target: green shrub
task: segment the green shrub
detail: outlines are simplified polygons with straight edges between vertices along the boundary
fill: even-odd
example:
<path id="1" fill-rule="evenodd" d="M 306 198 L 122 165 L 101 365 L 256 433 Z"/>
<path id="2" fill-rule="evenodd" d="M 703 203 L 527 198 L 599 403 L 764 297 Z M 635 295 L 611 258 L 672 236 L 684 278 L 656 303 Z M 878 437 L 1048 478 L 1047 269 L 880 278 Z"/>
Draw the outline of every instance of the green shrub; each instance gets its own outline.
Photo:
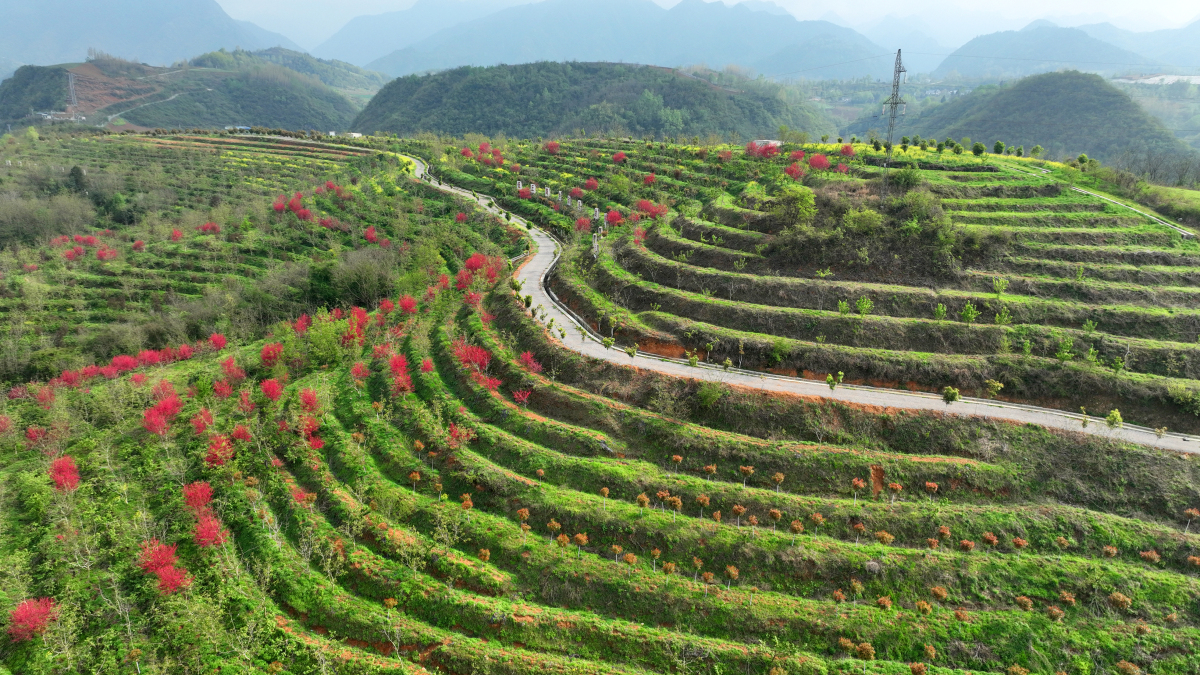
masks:
<path id="1" fill-rule="evenodd" d="M 923 182 L 922 174 L 919 169 L 910 166 L 893 172 L 889 178 L 890 183 L 905 191 L 913 189 Z"/>

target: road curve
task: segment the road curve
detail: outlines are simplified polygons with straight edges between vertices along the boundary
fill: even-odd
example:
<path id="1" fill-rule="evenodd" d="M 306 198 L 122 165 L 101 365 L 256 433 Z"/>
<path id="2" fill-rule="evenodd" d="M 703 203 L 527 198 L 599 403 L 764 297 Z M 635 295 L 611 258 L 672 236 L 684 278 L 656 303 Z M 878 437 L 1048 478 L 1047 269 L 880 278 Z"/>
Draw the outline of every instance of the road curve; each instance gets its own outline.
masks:
<path id="1" fill-rule="evenodd" d="M 1168 433 L 1159 438 L 1153 429 L 1131 425 L 1111 430 L 1101 418 L 1091 418 L 1085 428 L 1081 415 L 1052 409 L 967 397 L 948 405 L 936 394 L 844 384 L 833 391 L 823 382 L 732 368 L 728 370 L 709 364 L 690 365 L 685 361 L 640 352 L 632 359 L 623 350 L 605 348 L 599 337 L 546 287 L 545 279 L 561 254 L 560 244 L 548 233 L 510 212 L 511 221 L 527 226 L 535 251 L 522 266 L 516 278 L 524 284 L 523 292 L 532 296 L 533 307 L 541 307 L 544 313 L 539 313 L 542 321 L 569 328 L 560 341 L 569 349 L 593 358 L 655 371 L 672 376 L 758 388 L 768 391 L 826 398 L 853 404 L 915 410 L 929 410 L 949 414 L 1004 420 L 1084 433 L 1191 454 L 1200 454 L 1200 437 Z M 490 199 L 442 182 L 433 186 L 476 202 L 492 213 L 503 213 Z M 428 180 L 425 162 L 416 157 L 405 156 L 414 163 L 415 178 Z"/>

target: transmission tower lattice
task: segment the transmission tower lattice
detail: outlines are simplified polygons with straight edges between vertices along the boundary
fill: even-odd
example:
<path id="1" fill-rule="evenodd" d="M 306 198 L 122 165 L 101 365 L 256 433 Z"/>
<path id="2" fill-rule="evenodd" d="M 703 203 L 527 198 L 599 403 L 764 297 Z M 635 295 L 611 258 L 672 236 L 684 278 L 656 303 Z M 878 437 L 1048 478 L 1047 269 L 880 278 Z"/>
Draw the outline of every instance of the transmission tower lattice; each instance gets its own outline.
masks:
<path id="1" fill-rule="evenodd" d="M 893 135 L 897 117 L 903 114 L 906 109 L 906 102 L 900 97 L 900 86 L 906 79 L 906 70 L 903 65 L 901 55 L 901 50 L 897 49 L 891 96 L 884 103 L 884 113 L 889 115 L 889 122 L 887 138 L 882 191 L 886 198 L 888 185 L 888 174 L 892 157 L 893 147 Z"/>

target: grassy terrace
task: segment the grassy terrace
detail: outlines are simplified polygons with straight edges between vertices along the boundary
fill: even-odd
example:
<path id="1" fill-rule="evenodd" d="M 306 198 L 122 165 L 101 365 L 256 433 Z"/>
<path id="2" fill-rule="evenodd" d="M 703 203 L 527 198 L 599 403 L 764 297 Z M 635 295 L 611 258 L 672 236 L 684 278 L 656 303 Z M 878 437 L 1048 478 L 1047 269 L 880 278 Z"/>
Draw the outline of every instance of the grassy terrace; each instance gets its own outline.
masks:
<path id="1" fill-rule="evenodd" d="M 48 379 L 65 369 L 105 360 L 121 352 L 193 340 L 215 331 L 243 338 L 257 337 L 273 321 L 337 304 L 374 301 L 401 286 L 414 294 L 424 290 L 412 279 L 371 279 L 396 262 L 431 265 L 443 255 L 481 246 L 481 237 L 496 241 L 513 256 L 523 244 L 518 234 L 499 220 L 481 220 L 475 230 L 458 222 L 448 231 L 440 222 L 464 209 L 452 199 L 410 180 L 408 162 L 385 149 L 328 146 L 305 141 L 195 134 L 174 136 L 88 136 L 55 138 L 0 148 L 0 182 L 64 199 L 87 198 L 97 223 L 50 233 L 67 236 L 48 245 L 9 247 L 0 257 L 6 284 L 0 295 L 0 313 L 6 324 L 4 343 L 12 355 L 1 374 L 7 380 Z M 81 173 L 77 186 L 70 172 L 76 166 Z"/>
<path id="2" fill-rule="evenodd" d="M 765 675 L 1033 673 L 1118 673 L 1124 661 L 1155 675 L 1200 670 L 1199 536 L 1184 511 L 1200 504 L 1198 461 L 1107 439 L 992 421 L 875 410 L 671 378 L 566 352 L 510 282 L 505 258 L 524 250 L 519 231 L 404 177 L 399 166 L 382 163 L 360 175 L 350 229 L 315 232 L 289 213 L 275 218 L 273 189 L 240 203 L 252 222 L 238 241 L 196 232 L 103 262 L 55 263 L 61 249 L 30 247 L 19 252 L 44 263 L 24 280 L 44 287 L 42 302 L 87 302 L 112 277 L 145 293 L 193 294 L 209 303 L 234 275 L 264 279 L 281 268 L 370 251 L 361 233 L 373 221 L 399 251 L 388 292 L 367 303 L 343 295 L 326 306 L 310 305 L 311 326 L 288 317 L 222 345 L 204 334 L 193 357 L 70 386 L 29 384 L 28 395 L 3 400 L 0 445 L 0 617 L 25 598 L 53 597 L 60 612 L 41 639 L 3 643 L 0 662 L 13 672 L 494 673 L 757 673 Z M 841 314 L 835 293 L 819 309 L 726 300 L 685 289 L 674 273 L 647 281 L 624 253 L 716 273 L 654 253 L 653 237 L 700 244 L 661 226 L 680 215 L 699 223 L 707 202 L 746 190 L 741 159 L 723 164 L 658 147 L 631 161 L 683 186 L 670 214 L 609 230 L 598 259 L 569 248 L 553 284 L 620 346 L 638 336 L 662 349 L 693 349 L 689 340 L 729 340 L 734 350 L 702 349 L 701 358 L 744 358 L 750 368 L 785 344 L 804 368 L 806 348 L 829 350 L 845 363 L 926 361 L 925 372 L 1007 359 L 1006 371 L 1097 378 L 1110 391 L 1168 380 L 1141 364 L 1192 356 L 1190 344 L 1037 322 L 984 325 L 882 312 Z M 522 163 L 521 179 L 558 189 L 544 166 L 604 165 L 590 151 L 610 148 L 589 140 L 556 157 L 512 142 L 503 149 Z M 1120 375 L 1086 360 L 1046 357 L 1058 333 L 1133 357 Z M 495 199 L 574 238 L 577 213 L 496 190 Z M 641 183 L 636 195 L 590 190 L 587 203 L 633 216 L 639 198 L 667 204 L 674 193 Z M 165 585 L 141 558 L 156 541 L 174 549 L 184 581 Z M 1022 329 L 1038 353 L 987 354 L 980 346 Z M 480 189 L 490 186 L 470 165 L 448 160 L 440 175 Z M 773 252 L 764 250 L 761 273 L 727 272 L 752 279 L 815 283 L 811 277 L 772 275 Z M 154 428 L 146 411 L 166 400 L 179 406 L 163 428 Z M 719 305 L 734 313 L 729 328 L 700 319 Z M 772 316 L 761 353 L 747 331 Z M 820 282 L 846 291 L 871 285 L 832 277 Z M 724 225 L 703 225 L 708 247 Z M 62 478 L 68 456 L 79 483 Z M 196 498 L 200 482 L 212 489 L 210 501 Z M 938 338 L 946 349 L 919 351 Z"/>
<path id="3" fill-rule="evenodd" d="M 878 153 L 865 144 L 785 146 L 776 158 L 751 157 L 742 149 L 588 140 L 563 142 L 551 153 L 544 144 L 509 143 L 503 148 L 504 167 L 477 152 L 469 159 L 451 144 L 413 144 L 447 180 L 466 182 L 581 246 L 568 250 L 553 280 L 556 291 L 621 348 L 636 342 L 640 349 L 810 377 L 843 372 L 845 381 L 939 391 L 948 385 L 974 395 L 987 395 L 987 380 L 1002 384 L 998 397 L 1076 411 L 1082 406 L 1101 414 L 1119 408 L 1129 422 L 1200 432 L 1200 394 L 1194 380 L 1200 372 L 1200 318 L 1196 282 L 1200 243 L 1136 213 L 1063 186 L 1058 165 L 1011 157 L 980 159 L 911 149 L 897 161 L 945 168 L 904 171 L 890 201 L 879 200 Z M 814 194 L 813 211 L 799 219 L 781 214 L 779 197 L 799 183 Z M 889 244 L 855 248 L 864 227 Z M 589 254 L 591 231 L 605 231 L 599 260 Z M 520 198 L 516 183 L 538 185 L 538 194 Z M 807 165 L 815 154 L 830 158 L 831 170 Z M 863 226 L 863 211 L 879 213 L 882 224 Z M 559 190 L 583 200 L 582 207 L 558 201 Z M 622 224 L 602 228 L 594 210 Z M 1034 166 L 1051 168 L 1051 176 L 1028 173 Z M 666 214 L 650 213 L 646 204 L 666 206 Z M 936 268 L 921 259 L 946 254 Z M 790 166 L 804 170 L 798 181 L 785 171 Z"/>

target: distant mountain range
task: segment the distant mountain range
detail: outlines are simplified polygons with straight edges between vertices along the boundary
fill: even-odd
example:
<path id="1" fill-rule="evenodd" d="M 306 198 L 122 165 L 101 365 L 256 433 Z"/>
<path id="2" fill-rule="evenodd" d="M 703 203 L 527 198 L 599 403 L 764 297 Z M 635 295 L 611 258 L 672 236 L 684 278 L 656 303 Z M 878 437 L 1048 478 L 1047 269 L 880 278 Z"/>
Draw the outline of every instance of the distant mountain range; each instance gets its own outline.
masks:
<path id="1" fill-rule="evenodd" d="M 284 36 L 267 31 L 251 23 L 233 20 L 214 0 L 38 0 L 0 0 L 0 14 L 8 27 L 0 44 L 0 57 L 21 63 L 44 65 L 84 61 L 90 48 L 155 65 L 166 65 L 206 52 L 222 48 L 260 49 L 278 46 L 303 51 Z"/>
<path id="2" fill-rule="evenodd" d="M 1200 65 L 1200 20 L 1184 28 L 1137 33 L 1106 23 L 1067 28 L 1039 19 L 1022 30 L 982 34 L 967 42 L 934 30 L 925 19 L 887 15 L 857 31 L 830 21 L 801 21 L 770 0 L 747 0 L 733 5 L 703 0 L 682 0 L 667 10 L 652 0 L 418 0 L 406 10 L 350 18 L 334 35 L 311 51 L 317 57 L 354 64 L 392 76 L 433 72 L 457 67 L 559 61 L 643 63 L 671 67 L 699 65 L 717 68 L 735 64 L 778 79 L 842 79 L 866 76 L 890 80 L 893 53 L 902 47 L 910 74 L 930 73 L 935 77 L 994 82 L 1067 67 L 1105 74 L 1192 70 Z M 215 0 L 39 0 L 0 0 L 0 14 L 13 28 L 0 43 L 0 80 L 20 65 L 80 62 L 93 49 L 155 65 L 166 65 L 221 48 L 257 51 L 277 47 L 302 53 L 287 37 L 230 17 Z M 951 52 L 945 43 L 964 45 Z"/>
<path id="3" fill-rule="evenodd" d="M 667 68 L 608 63 L 561 63 L 547 62 L 512 66 L 464 67 L 424 76 L 410 75 L 392 81 L 377 94 L 354 122 L 353 129 L 366 133 L 384 131 L 407 135 L 425 131 L 460 136 L 471 132 L 524 138 L 597 132 L 679 137 L 738 134 L 743 139 L 775 137 L 781 124 L 816 136 L 837 133 L 833 121 L 803 101 L 787 103 L 778 94 L 779 85 L 746 79 L 724 88 L 700 77 Z"/>
<path id="4" fill-rule="evenodd" d="M 312 50 L 313 54 L 321 58 L 340 60 L 363 66 L 431 36 L 441 30 L 469 21 L 475 20 L 511 6 L 528 3 L 532 0 L 418 0 L 413 6 L 403 10 L 381 14 L 355 17 L 330 38 Z"/>
<path id="5" fill-rule="evenodd" d="M 749 67 L 769 76 L 791 76 L 815 79 L 889 75 L 892 61 L 886 50 L 853 30 L 822 21 L 800 21 L 790 16 L 700 0 L 684 0 L 667 11 L 650 0 L 608 0 L 600 4 L 589 0 L 547 0 L 538 4 L 513 7 L 444 29 L 368 64 L 368 68 L 396 76 L 441 70 L 462 65 L 487 65 L 553 61 L 602 61 L 667 65 L 703 64 L 717 68 L 731 64 Z"/>
<path id="6" fill-rule="evenodd" d="M 1200 19 L 1183 28 L 1152 31 L 1139 33 L 1122 29 L 1107 23 L 1080 26 L 1079 29 L 1087 33 L 1092 37 L 1140 54 L 1150 59 L 1186 69 L 1187 74 L 1195 74 L 1200 68 Z"/>
<path id="7" fill-rule="evenodd" d="M 1025 77 L 1008 86 L 985 85 L 965 96 L 900 119 L 895 132 L 895 143 L 903 136 L 917 135 L 938 140 L 970 138 L 984 143 L 990 153 L 996 140 L 1028 150 L 1039 144 L 1045 148 L 1047 157 L 1060 158 L 1086 153 L 1102 160 L 1111 160 L 1129 149 L 1186 153 L 1189 149 L 1159 122 L 1122 92 L 1097 75 L 1070 70 Z M 873 127 L 878 132 L 879 121 L 867 118 L 852 123 L 844 133 L 866 138 Z"/>
<path id="8" fill-rule="evenodd" d="M 1136 72 L 1151 67 L 1162 67 L 1146 57 L 1092 37 L 1082 30 L 1045 25 L 1032 25 L 1022 30 L 999 32 L 974 38 L 945 58 L 931 75 L 936 78 L 987 80 L 1002 80 L 1066 68 L 1071 68 L 1105 73 Z"/>

